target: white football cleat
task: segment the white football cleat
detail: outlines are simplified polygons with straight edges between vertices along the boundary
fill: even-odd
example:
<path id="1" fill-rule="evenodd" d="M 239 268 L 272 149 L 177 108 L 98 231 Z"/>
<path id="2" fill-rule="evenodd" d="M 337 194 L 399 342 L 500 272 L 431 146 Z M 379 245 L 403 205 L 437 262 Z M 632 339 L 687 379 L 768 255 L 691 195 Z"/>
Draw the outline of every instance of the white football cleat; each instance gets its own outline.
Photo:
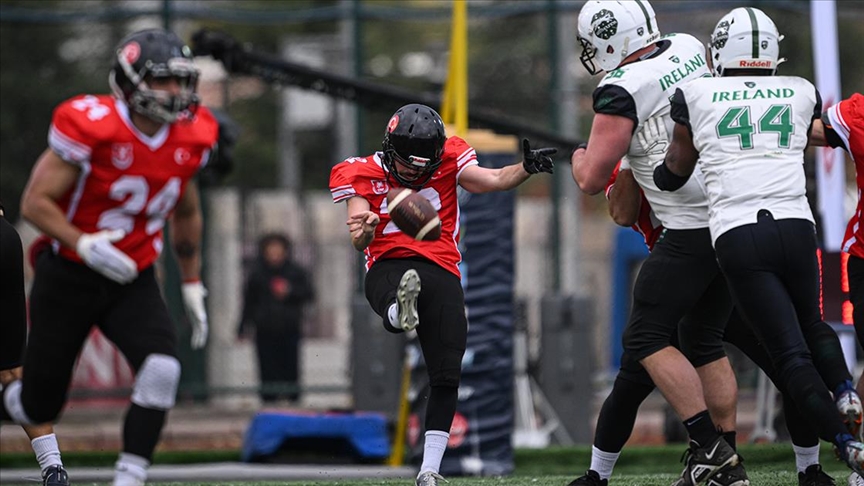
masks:
<path id="1" fill-rule="evenodd" d="M 864 420 L 864 408 L 861 399 L 855 390 L 847 390 L 840 394 L 835 401 L 837 407 L 850 434 L 854 437 L 856 441 L 861 441 L 862 423 Z"/>
<path id="2" fill-rule="evenodd" d="M 421 284 L 419 275 L 415 269 L 408 269 L 403 275 L 397 289 L 396 298 L 398 307 L 399 323 L 400 327 L 406 332 L 415 329 L 419 323 L 419 315 L 417 309 L 417 301 L 421 288 Z"/>
<path id="3" fill-rule="evenodd" d="M 440 486 L 438 480 L 442 481 L 445 483 L 449 482 L 440 475 L 436 473 L 432 472 L 424 472 L 419 475 L 416 479 L 415 486 Z"/>
<path id="4" fill-rule="evenodd" d="M 848 481 L 848 486 L 864 486 L 864 478 L 856 472 L 854 472 L 849 476 Z"/>

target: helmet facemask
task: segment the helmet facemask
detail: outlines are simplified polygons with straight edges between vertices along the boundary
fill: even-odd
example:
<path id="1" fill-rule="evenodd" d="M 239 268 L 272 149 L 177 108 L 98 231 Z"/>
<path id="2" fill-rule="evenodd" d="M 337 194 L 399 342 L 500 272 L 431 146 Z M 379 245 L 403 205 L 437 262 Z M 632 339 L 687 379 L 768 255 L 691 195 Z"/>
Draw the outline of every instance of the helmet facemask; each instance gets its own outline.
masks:
<path id="1" fill-rule="evenodd" d="M 441 155 L 440 151 L 434 158 L 425 157 L 414 155 L 402 156 L 388 142 L 389 137 L 385 135 L 383 155 L 383 160 L 389 171 L 389 175 L 396 179 L 401 185 L 416 190 L 422 188 L 431 178 L 442 163 Z M 409 170 L 409 172 L 400 172 L 396 164 Z"/>
<path id="2" fill-rule="evenodd" d="M 596 54 L 596 48 L 587 40 L 581 37 L 577 37 L 577 38 L 581 45 L 582 49 L 580 56 L 580 61 L 585 69 L 588 71 L 590 75 L 595 75 L 603 71 L 602 68 L 597 67 L 594 61 Z"/>
<path id="3" fill-rule="evenodd" d="M 429 182 L 442 163 L 443 150 L 446 137 L 443 123 L 437 112 L 427 106 L 418 104 L 410 104 L 399 109 L 391 118 L 386 130 L 382 145 L 383 150 L 382 161 L 388 170 L 388 178 L 392 176 L 401 185 L 416 190 L 420 189 Z"/>
<path id="4" fill-rule="evenodd" d="M 630 0 L 618 2 L 588 1 L 580 10 L 577 27 L 577 37 L 583 49 L 579 59 L 588 72 L 592 75 L 605 71 L 609 72 L 619 67 L 629 55 L 659 40 L 660 36 L 653 8 L 647 0 Z"/>

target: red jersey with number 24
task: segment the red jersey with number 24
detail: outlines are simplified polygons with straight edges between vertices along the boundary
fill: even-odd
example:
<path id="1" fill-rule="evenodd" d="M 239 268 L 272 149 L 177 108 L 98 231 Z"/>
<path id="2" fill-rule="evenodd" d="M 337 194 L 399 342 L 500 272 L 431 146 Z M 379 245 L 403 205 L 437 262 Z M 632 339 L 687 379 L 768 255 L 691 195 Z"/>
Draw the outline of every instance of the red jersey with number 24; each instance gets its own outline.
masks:
<path id="1" fill-rule="evenodd" d="M 125 238 L 113 244 L 135 261 L 139 270 L 149 267 L 158 257 L 163 247 L 163 229 L 167 217 L 172 213 L 188 182 L 206 163 L 218 136 L 218 124 L 208 109 L 199 106 L 194 119 L 164 125 L 152 138 L 143 134 L 132 124 L 126 104 L 110 95 L 84 95 L 67 100 L 55 109 L 48 137 L 49 147 L 64 160 L 79 167 L 81 171 L 77 182 L 58 202 L 70 222 L 87 234 L 108 229 L 120 229 L 126 232 Z M 54 246 L 61 256 L 73 261 L 82 262 L 74 249 L 61 246 L 55 241 Z"/>
<path id="2" fill-rule="evenodd" d="M 380 218 L 373 241 L 364 251 L 367 271 L 380 259 L 421 257 L 430 260 L 454 274 L 461 277 L 458 265 L 462 258 L 457 246 L 459 239 L 459 208 L 457 196 L 458 177 L 466 167 L 478 164 L 475 150 L 461 138 L 453 136 L 446 139 L 441 165 L 438 170 L 418 193 L 427 198 L 438 212 L 442 227 L 442 236 L 436 241 L 418 241 L 401 232 L 391 220 L 387 208 L 386 194 L 392 187 L 401 187 L 395 178 L 388 177 L 388 172 L 381 159 L 383 155 L 379 152 L 370 156 L 349 158 L 333 167 L 330 177 L 330 189 L 335 203 L 346 201 L 353 197 L 362 197 L 368 201 L 371 208 Z"/>

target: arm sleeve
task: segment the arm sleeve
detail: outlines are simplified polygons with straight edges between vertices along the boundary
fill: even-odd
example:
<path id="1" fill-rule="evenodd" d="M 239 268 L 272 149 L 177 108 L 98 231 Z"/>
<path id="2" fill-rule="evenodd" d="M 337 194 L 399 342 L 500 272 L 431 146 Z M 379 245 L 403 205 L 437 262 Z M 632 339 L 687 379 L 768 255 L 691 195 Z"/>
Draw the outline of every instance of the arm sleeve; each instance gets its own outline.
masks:
<path id="1" fill-rule="evenodd" d="M 331 193 L 334 203 L 338 203 L 358 195 L 357 191 L 354 185 L 353 171 L 351 169 L 351 165 L 348 161 L 343 161 L 332 168 L 329 183 Z"/>
<path id="2" fill-rule="evenodd" d="M 593 94 L 593 110 L 598 113 L 621 116 L 631 119 L 634 123 L 634 131 L 639 124 L 635 101 L 631 95 L 623 87 L 616 85 L 605 85 L 597 88 Z"/>
<path id="3" fill-rule="evenodd" d="M 444 150 L 446 155 L 451 154 L 456 158 L 456 167 L 457 181 L 463 170 L 472 165 L 479 165 L 475 149 L 469 145 L 466 141 L 459 137 L 455 136 L 447 137 Z"/>
<path id="4" fill-rule="evenodd" d="M 828 145 L 833 148 L 841 148 L 848 150 L 845 144 L 835 129 L 829 117 L 828 112 L 825 112 L 822 116 L 823 127 L 825 139 Z"/>
<path id="5" fill-rule="evenodd" d="M 89 162 L 92 154 L 92 148 L 96 141 L 90 132 L 89 127 L 86 123 L 86 115 L 81 111 L 74 108 L 74 102 L 82 103 L 81 99 L 74 101 L 68 101 L 58 106 L 54 111 L 48 137 L 48 146 L 64 160 L 75 165 L 80 165 Z"/>
<path id="6" fill-rule="evenodd" d="M 671 100 L 670 107 L 671 105 L 671 117 L 675 122 L 686 126 L 692 138 L 693 133 L 689 117 L 689 111 L 683 91 L 679 88 L 677 88 Z"/>
<path id="7" fill-rule="evenodd" d="M 818 119 L 822 116 L 822 99 L 820 94 L 818 90 L 814 88 L 815 94 L 815 100 L 816 102 L 814 108 L 814 112 L 812 118 L 813 120 Z"/>

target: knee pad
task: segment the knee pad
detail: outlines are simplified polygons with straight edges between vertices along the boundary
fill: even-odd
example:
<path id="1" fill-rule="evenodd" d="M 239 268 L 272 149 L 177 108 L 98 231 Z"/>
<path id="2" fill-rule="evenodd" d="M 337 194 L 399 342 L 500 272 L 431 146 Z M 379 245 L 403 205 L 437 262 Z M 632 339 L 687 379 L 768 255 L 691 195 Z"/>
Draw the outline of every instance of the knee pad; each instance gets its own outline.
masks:
<path id="1" fill-rule="evenodd" d="M 25 412 L 21 398 L 22 383 L 19 379 L 9 384 L 4 386 L 2 390 L 3 400 L 6 411 L 12 420 L 21 425 L 35 425 L 34 421 L 30 419 Z"/>
<path id="2" fill-rule="evenodd" d="M 162 354 L 150 354 L 146 359 L 136 375 L 136 379 L 131 400 L 135 404 L 145 408 L 161 410 L 170 410 L 174 405 L 181 372 L 180 362 L 174 357 Z"/>

